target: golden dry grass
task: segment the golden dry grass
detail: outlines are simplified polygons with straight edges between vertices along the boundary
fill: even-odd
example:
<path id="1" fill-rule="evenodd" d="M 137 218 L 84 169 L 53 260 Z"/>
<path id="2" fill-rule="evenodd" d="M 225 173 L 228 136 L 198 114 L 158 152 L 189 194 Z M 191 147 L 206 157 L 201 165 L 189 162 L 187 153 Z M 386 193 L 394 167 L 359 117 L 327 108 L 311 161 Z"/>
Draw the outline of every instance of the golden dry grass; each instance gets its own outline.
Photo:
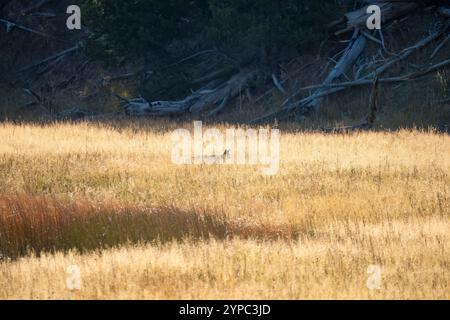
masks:
<path id="1" fill-rule="evenodd" d="M 410 130 L 332 135 L 297 132 L 283 133 L 281 140 L 281 161 L 279 173 L 272 177 L 261 176 L 258 166 L 175 166 L 169 161 L 172 145 L 170 133 L 178 124 L 167 122 L 122 122 L 110 124 L 0 125 L 0 246 L 3 256 L 0 266 L 0 298 L 297 298 L 450 298 L 450 232 L 450 136 L 430 131 Z M 81 268 L 83 285 L 81 291 L 69 291 L 65 286 L 66 268 L 74 263 Z M 366 288 L 367 266 L 382 266 L 382 289 L 373 291 Z"/>

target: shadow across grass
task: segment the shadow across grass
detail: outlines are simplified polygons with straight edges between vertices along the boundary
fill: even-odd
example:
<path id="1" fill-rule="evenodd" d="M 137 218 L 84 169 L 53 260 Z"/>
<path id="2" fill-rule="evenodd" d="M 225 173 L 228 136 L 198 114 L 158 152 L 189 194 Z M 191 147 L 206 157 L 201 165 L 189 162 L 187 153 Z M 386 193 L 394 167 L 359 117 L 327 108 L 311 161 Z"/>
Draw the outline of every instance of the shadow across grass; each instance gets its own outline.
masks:
<path id="1" fill-rule="evenodd" d="M 170 207 L 164 208 L 144 208 L 106 204 L 97 204 L 87 201 L 71 201 L 59 200 L 53 197 L 17 195 L 0 197 L 0 254 L 4 257 L 14 259 L 32 252 L 38 255 L 43 252 L 65 251 L 73 249 L 83 252 L 98 249 L 114 247 L 123 244 L 156 241 L 166 242 L 176 239 L 188 238 L 197 239 L 212 237 L 217 238 L 225 238 L 227 233 L 226 222 L 218 215 L 212 215 L 205 212 L 192 212 Z"/>
<path id="2" fill-rule="evenodd" d="M 307 232 L 303 226 L 267 225 L 242 219 L 229 219 L 219 212 L 207 212 L 207 210 L 186 210 L 173 207 L 152 208 L 127 205 L 96 203 L 85 200 L 70 200 L 47 196 L 14 195 L 10 196 L 2 195 L 0 199 L 0 259 L 14 259 L 31 254 L 40 255 L 44 253 L 66 252 L 72 249 L 82 253 L 91 251 L 111 248 L 126 244 L 136 244 L 156 242 L 161 243 L 177 240 L 206 240 L 212 238 L 222 240 L 231 238 L 256 239 L 268 241 L 282 239 L 296 239 Z"/>

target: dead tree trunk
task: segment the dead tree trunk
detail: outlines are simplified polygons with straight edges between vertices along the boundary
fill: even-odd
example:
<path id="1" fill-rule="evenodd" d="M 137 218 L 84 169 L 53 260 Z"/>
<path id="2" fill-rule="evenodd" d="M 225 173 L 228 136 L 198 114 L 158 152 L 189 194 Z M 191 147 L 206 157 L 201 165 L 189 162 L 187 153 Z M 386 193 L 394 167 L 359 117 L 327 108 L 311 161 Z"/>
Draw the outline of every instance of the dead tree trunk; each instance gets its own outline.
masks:
<path id="1" fill-rule="evenodd" d="M 408 14 L 412 11 L 417 9 L 420 5 L 420 1 L 406 1 L 384 0 L 378 1 L 366 1 L 368 5 L 373 4 L 378 5 L 383 13 L 382 18 L 384 23 L 388 22 L 392 20 L 397 19 Z M 345 20 L 348 22 L 345 28 L 338 31 L 334 34 L 339 35 L 353 30 L 356 28 L 361 28 L 365 27 L 369 14 L 367 14 L 367 5 L 357 10 L 350 12 L 345 15 Z"/>
<path id="2" fill-rule="evenodd" d="M 289 112 L 300 106 L 308 111 L 315 110 L 320 106 L 325 96 L 335 89 L 326 88 L 345 73 L 349 67 L 353 66 L 353 65 L 364 50 L 366 46 L 366 40 L 364 36 L 357 31 L 355 31 L 354 35 L 344 53 L 336 65 L 326 78 L 319 89 L 305 100 L 300 101 L 300 103 L 291 103 L 281 111 L 277 111 L 252 121 L 252 123 L 258 123 L 264 121 L 266 121 L 278 116 L 283 113 Z"/>
<path id="3" fill-rule="evenodd" d="M 318 86 L 316 91 L 311 95 L 300 100 L 292 102 L 293 98 L 298 94 L 298 92 L 289 98 L 280 110 L 272 112 L 264 116 L 255 119 L 249 122 L 253 124 L 272 120 L 277 117 L 280 118 L 285 116 L 295 110 L 299 110 L 303 113 L 307 113 L 312 110 L 317 110 L 324 97 L 358 85 L 366 85 L 372 83 L 373 79 L 377 78 L 398 63 L 407 59 L 419 50 L 424 48 L 432 43 L 446 33 L 450 27 L 450 23 L 446 23 L 443 27 L 422 39 L 412 46 L 404 49 L 391 58 L 386 60 L 383 64 L 375 68 L 375 70 L 367 75 L 359 78 L 353 81 L 340 83 L 332 83 L 334 79 L 343 74 L 347 68 L 353 64 L 364 49 L 365 45 L 364 35 L 361 34 L 352 41 L 339 61 L 336 66 L 322 84 Z M 384 79 L 380 79 L 380 82 L 399 82 L 408 80 L 434 71 L 438 68 L 444 67 L 448 65 L 447 60 L 440 63 L 415 73 L 401 77 L 396 77 Z"/>
<path id="4" fill-rule="evenodd" d="M 373 128 L 379 109 L 379 81 L 377 77 L 373 82 L 371 94 L 369 102 L 369 113 L 364 122 L 356 125 L 344 127 L 321 129 L 327 133 L 345 133 L 353 131 L 362 130 L 369 130 Z"/>
<path id="5" fill-rule="evenodd" d="M 249 80 L 257 75 L 256 69 L 251 70 L 243 70 L 226 81 L 211 89 L 207 86 L 203 89 L 196 91 L 184 99 L 176 101 L 159 101 L 149 102 L 142 98 L 128 100 L 128 99 L 121 98 L 124 103 L 124 109 L 126 114 L 140 116 L 150 115 L 155 116 L 162 116 L 186 114 L 200 114 L 212 106 L 216 105 L 216 107 L 208 113 L 208 117 L 216 114 L 226 107 L 229 100 L 236 97 Z"/>
<path id="6" fill-rule="evenodd" d="M 324 88 L 325 87 L 333 82 L 340 77 L 352 66 L 353 66 L 357 59 L 362 53 L 366 46 L 366 38 L 357 31 L 354 36 L 350 44 L 343 55 L 334 68 L 327 77 L 323 83 Z M 320 105 L 324 98 L 323 93 L 329 89 L 323 88 L 318 90 L 311 96 L 311 100 L 305 105 L 305 107 L 312 110 L 316 110 Z"/>

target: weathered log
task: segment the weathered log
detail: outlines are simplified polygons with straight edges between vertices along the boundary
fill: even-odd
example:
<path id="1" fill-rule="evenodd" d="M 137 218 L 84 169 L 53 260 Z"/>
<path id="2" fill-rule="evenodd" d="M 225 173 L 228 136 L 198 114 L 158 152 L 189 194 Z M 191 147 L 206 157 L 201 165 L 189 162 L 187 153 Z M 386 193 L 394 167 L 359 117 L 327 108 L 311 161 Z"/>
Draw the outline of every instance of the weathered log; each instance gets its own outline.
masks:
<path id="1" fill-rule="evenodd" d="M 375 71 L 360 79 L 353 81 L 337 84 L 325 81 L 322 85 L 317 86 L 317 91 L 311 95 L 298 101 L 292 102 L 292 98 L 296 96 L 298 92 L 291 97 L 282 107 L 282 109 L 268 114 L 250 121 L 250 123 L 258 123 L 271 120 L 276 117 L 279 117 L 288 114 L 295 109 L 302 109 L 308 111 L 315 110 L 325 96 L 336 93 L 357 85 L 366 85 L 371 83 L 373 78 L 377 78 L 399 62 L 408 58 L 416 51 L 425 47 L 441 36 L 445 32 L 450 28 L 449 23 L 441 29 L 422 39 L 412 46 L 404 49 L 398 54 L 388 60 L 388 62 L 375 69 Z M 379 82 L 399 82 L 408 80 L 420 76 L 417 72 L 403 77 L 398 77 L 382 80 Z M 437 68 L 441 68 L 447 65 L 447 61 L 444 61 L 425 70 L 421 71 L 421 75 L 432 72 Z M 347 49 L 346 52 L 350 51 L 353 46 L 352 42 Z M 340 61 L 347 59 L 344 54 Z M 364 35 L 359 35 L 359 37 L 364 39 Z M 333 74 L 333 70 L 329 77 Z M 308 89 L 312 89 L 312 87 L 308 87 Z"/>
<path id="2" fill-rule="evenodd" d="M 287 93 L 278 79 L 275 74 L 272 74 L 272 80 L 275 86 L 282 94 L 287 95 Z"/>
<path id="3" fill-rule="evenodd" d="M 422 39 L 414 45 L 403 50 L 398 54 L 394 57 L 390 59 L 387 63 L 376 69 L 373 73 L 368 75 L 366 78 L 372 78 L 377 75 L 379 75 L 383 73 L 391 67 L 399 62 L 408 58 L 416 51 L 425 47 L 440 37 L 443 33 L 447 31 L 449 27 L 449 23 L 443 28 Z"/>
<path id="4" fill-rule="evenodd" d="M 378 5 L 382 12 L 382 23 L 386 23 L 393 20 L 400 18 L 406 15 L 414 10 L 418 9 L 420 5 L 420 1 L 404 1 L 387 0 L 383 1 L 365 1 L 370 4 Z M 371 16 L 367 12 L 367 5 L 357 10 L 347 13 L 345 16 L 347 23 L 346 28 L 340 30 L 335 33 L 337 35 L 352 31 L 356 28 L 366 28 L 367 19 Z"/>
<path id="5" fill-rule="evenodd" d="M 76 51 L 81 47 L 78 43 L 76 46 L 72 47 L 61 52 L 53 55 L 49 57 L 37 62 L 25 67 L 21 68 L 17 73 L 21 73 L 48 63 L 72 53 Z"/>
<path id="6" fill-rule="evenodd" d="M 450 59 L 448 59 L 435 64 L 428 67 L 402 76 L 383 78 L 378 79 L 378 83 L 394 83 L 405 82 L 417 79 L 424 76 L 436 71 L 441 70 L 450 66 Z M 372 84 L 374 81 L 368 78 L 363 78 L 357 80 L 332 84 L 324 86 L 325 85 L 316 85 L 300 88 L 302 91 L 315 89 L 320 88 L 326 88 L 330 89 L 328 95 L 342 90 L 360 86 L 364 86 Z"/>
<path id="7" fill-rule="evenodd" d="M 366 45 L 366 41 L 365 36 L 356 31 L 349 45 L 336 65 L 323 82 L 323 86 L 310 96 L 304 102 L 304 107 L 311 109 L 317 109 L 322 102 L 325 95 L 326 96 L 329 89 L 324 88 L 331 84 L 337 79 L 344 74 L 347 69 L 354 64 L 356 60 L 361 54 L 363 52 Z M 291 103 L 283 110 L 277 111 L 252 121 L 252 123 L 256 123 L 268 120 L 276 116 L 281 113 L 288 112 L 296 107 L 296 105 Z"/>
<path id="8" fill-rule="evenodd" d="M 366 46 L 366 41 L 365 37 L 357 32 L 356 31 L 352 41 L 345 52 L 336 65 L 324 81 L 323 84 L 325 86 L 332 83 L 341 76 L 354 64 L 356 60 L 361 54 L 364 50 Z M 320 105 L 323 100 L 323 97 L 319 97 L 323 90 L 319 89 L 320 90 L 314 94 L 318 97 L 311 97 L 311 101 L 305 106 L 311 109 L 317 109 Z"/>
<path id="9" fill-rule="evenodd" d="M 6 31 L 10 33 L 13 28 L 21 29 L 20 30 L 38 35 L 43 37 L 52 39 L 59 40 L 53 36 L 39 31 L 33 29 L 19 24 L 12 21 L 0 18 L 0 22 L 4 24 L 6 27 Z"/>
<path id="10" fill-rule="evenodd" d="M 220 104 L 207 115 L 209 116 L 216 114 L 224 108 L 229 100 L 237 96 L 245 84 L 256 75 L 256 70 L 243 70 L 225 82 L 212 89 L 201 89 L 193 93 L 189 96 L 182 100 L 176 101 L 159 101 L 149 102 L 142 98 L 126 100 L 124 104 L 124 110 L 126 114 L 139 116 L 150 115 L 161 116 L 174 115 L 186 113 L 197 114 L 204 111 L 209 107 L 218 104 Z"/>

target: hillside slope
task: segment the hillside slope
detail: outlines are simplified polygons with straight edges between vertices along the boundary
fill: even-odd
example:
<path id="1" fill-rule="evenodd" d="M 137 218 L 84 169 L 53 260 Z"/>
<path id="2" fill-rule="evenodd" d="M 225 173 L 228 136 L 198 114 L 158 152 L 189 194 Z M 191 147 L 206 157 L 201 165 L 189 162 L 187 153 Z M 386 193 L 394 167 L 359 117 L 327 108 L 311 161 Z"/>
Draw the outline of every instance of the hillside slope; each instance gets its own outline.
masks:
<path id="1" fill-rule="evenodd" d="M 226 79 L 236 71 L 230 62 L 204 51 L 172 60 L 166 58 L 152 62 L 150 70 L 147 62 L 138 59 L 125 61 L 119 66 L 108 66 L 92 57 L 91 52 L 82 48 L 90 33 L 89 28 L 85 27 L 80 31 L 70 31 L 65 28 L 67 1 L 44 1 L 43 7 L 34 7 L 31 1 L 13 2 L 4 0 L 0 10 L 0 18 L 18 25 L 3 23 L 0 29 L 0 117 L 5 118 L 74 118 L 124 111 L 116 95 L 128 98 L 142 96 L 148 101 L 179 101 L 186 98 L 186 94 L 203 88 L 207 89 L 211 79 Z M 268 69 L 263 65 L 258 64 L 256 74 L 236 82 L 233 91 L 233 99 L 223 99 L 229 92 L 225 87 L 218 96 L 206 101 L 210 106 L 206 113 L 216 110 L 206 121 L 248 122 L 282 109 L 287 98 L 299 101 L 314 92 L 332 70 L 352 36 L 351 32 L 336 32 L 331 29 L 329 39 L 300 50 L 286 46 L 275 55 L 276 59 L 269 61 Z M 408 126 L 433 126 L 441 130 L 449 130 L 450 108 L 448 102 L 448 73 L 445 68 L 439 68 L 423 77 L 402 81 L 381 84 L 380 97 L 380 112 L 377 116 L 376 128 L 394 128 Z M 420 41 L 446 23 L 446 18 L 438 13 L 435 6 L 426 5 L 387 23 L 382 29 L 383 49 L 378 42 L 381 36 L 375 32 L 367 41 L 367 47 L 349 71 L 334 80 L 340 82 L 349 82 L 362 72 L 371 73 L 369 69 L 389 60 Z M 355 86 L 338 93 L 326 96 L 319 111 L 312 114 L 293 113 L 284 119 L 304 128 L 311 128 L 357 124 L 367 116 L 370 86 Z M 450 43 L 446 42 L 445 31 L 419 50 L 415 50 L 408 58 L 394 64 L 383 76 L 387 78 L 407 75 L 445 61 L 450 55 Z M 188 43 L 198 43 L 198 39 L 183 40 L 173 39 L 167 50 L 177 52 Z M 172 117 L 181 118 L 199 118 L 197 114 L 186 113 Z M 70 50 L 81 43 L 79 50 Z M 69 54 L 57 55 L 70 49 Z"/>

